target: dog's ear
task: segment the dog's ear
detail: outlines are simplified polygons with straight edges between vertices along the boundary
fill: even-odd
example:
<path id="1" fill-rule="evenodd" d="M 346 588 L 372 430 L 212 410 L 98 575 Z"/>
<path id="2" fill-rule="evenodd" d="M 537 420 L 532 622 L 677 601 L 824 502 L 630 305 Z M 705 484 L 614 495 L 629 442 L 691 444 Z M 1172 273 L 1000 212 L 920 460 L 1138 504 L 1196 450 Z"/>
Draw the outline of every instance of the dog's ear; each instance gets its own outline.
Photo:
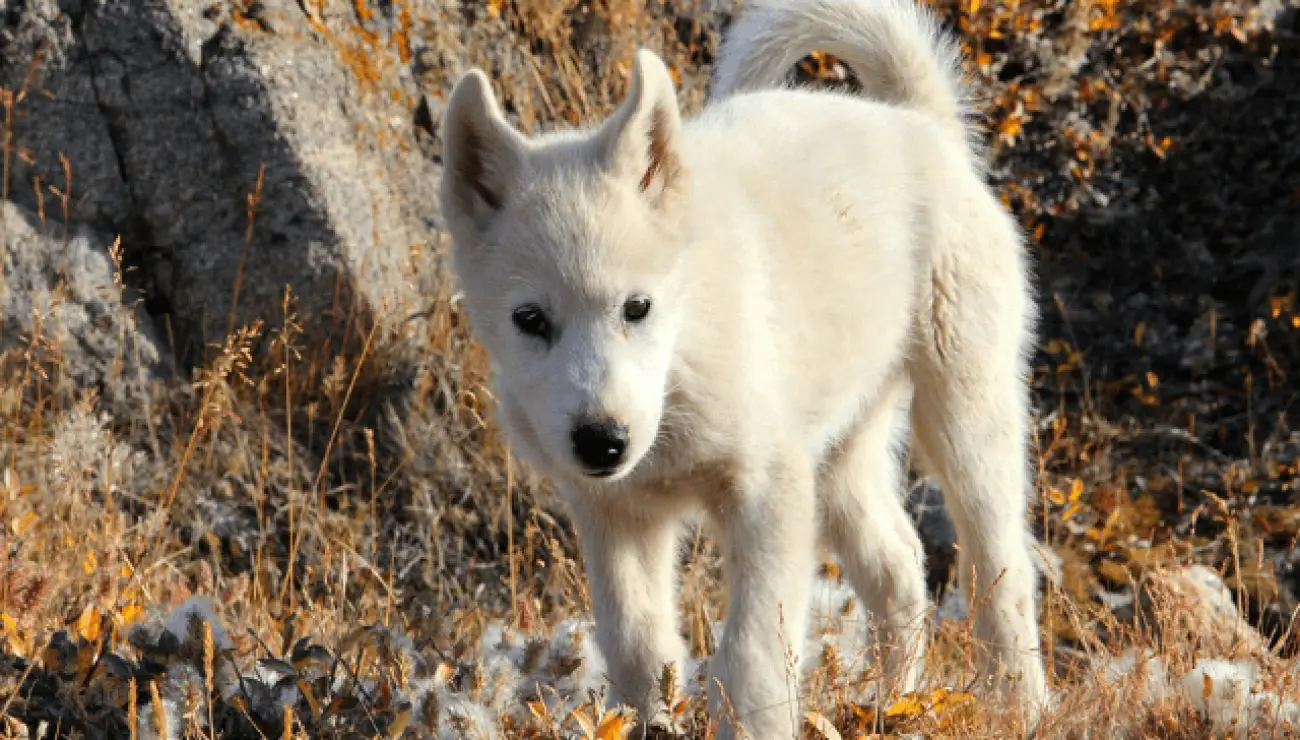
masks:
<path id="1" fill-rule="evenodd" d="M 684 164 L 680 150 L 681 117 L 673 81 L 661 59 L 651 51 L 640 49 L 635 56 L 634 67 L 627 96 L 599 134 L 599 139 L 606 165 L 615 176 L 629 179 L 658 206 L 669 193 L 680 188 L 685 179 Z"/>
<path id="2" fill-rule="evenodd" d="M 523 165 L 528 142 L 504 117 L 493 93 L 487 75 L 477 67 L 463 75 L 453 88 L 443 118 L 443 171 L 441 189 L 442 210 L 448 219 L 466 218 L 481 230 L 501 208 L 519 170 Z"/>

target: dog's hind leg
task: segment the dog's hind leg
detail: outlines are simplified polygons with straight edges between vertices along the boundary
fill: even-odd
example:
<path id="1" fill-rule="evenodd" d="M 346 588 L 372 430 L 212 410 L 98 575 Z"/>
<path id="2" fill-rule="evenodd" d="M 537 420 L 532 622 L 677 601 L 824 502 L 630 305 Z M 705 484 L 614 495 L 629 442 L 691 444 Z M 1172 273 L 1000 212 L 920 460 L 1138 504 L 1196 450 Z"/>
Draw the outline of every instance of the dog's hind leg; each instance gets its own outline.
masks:
<path id="1" fill-rule="evenodd" d="M 1015 686 L 1032 723 L 1047 696 L 1034 601 L 1035 583 L 1026 518 L 1029 479 L 1028 440 L 1029 398 L 1025 355 L 1032 329 L 1033 308 L 1021 249 L 1010 222 L 997 214 L 997 202 L 991 202 L 982 214 L 966 214 L 962 222 L 978 227 L 966 234 L 936 240 L 918 316 L 915 346 L 909 360 L 909 372 L 915 384 L 912 412 L 914 434 L 930 472 L 940 480 L 968 570 L 959 575 L 974 608 L 976 638 L 989 648 L 988 668 L 1019 676 Z M 981 209 L 981 202 L 966 206 Z"/>
<path id="2" fill-rule="evenodd" d="M 883 661 L 888 688 L 903 692 L 915 689 L 923 659 L 927 622 L 922 545 L 902 502 L 900 443 L 904 441 L 908 389 L 904 382 L 895 382 L 826 461 L 819 482 L 823 502 L 822 530 L 828 544 L 839 555 L 849 581 L 879 628 L 877 650 Z"/>

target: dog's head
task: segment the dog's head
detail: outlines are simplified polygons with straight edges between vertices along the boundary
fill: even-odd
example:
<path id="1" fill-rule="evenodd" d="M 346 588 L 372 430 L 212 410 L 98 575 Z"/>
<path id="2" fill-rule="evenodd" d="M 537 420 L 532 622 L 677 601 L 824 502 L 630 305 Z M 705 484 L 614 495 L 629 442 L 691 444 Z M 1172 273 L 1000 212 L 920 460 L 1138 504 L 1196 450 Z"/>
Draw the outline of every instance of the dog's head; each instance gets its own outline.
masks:
<path id="1" fill-rule="evenodd" d="M 457 81 L 443 118 L 444 169 L 440 198 L 452 238 L 453 263 L 471 326 L 493 361 L 495 390 L 504 421 L 522 455 L 550 472 L 613 481 L 628 475 L 652 448 L 661 422 L 674 346 L 684 307 L 683 259 L 688 243 L 688 178 L 681 148 L 681 120 L 672 80 L 660 58 L 645 50 L 637 52 L 628 95 L 609 119 L 597 127 L 527 138 L 505 120 L 484 73 L 474 69 Z"/>

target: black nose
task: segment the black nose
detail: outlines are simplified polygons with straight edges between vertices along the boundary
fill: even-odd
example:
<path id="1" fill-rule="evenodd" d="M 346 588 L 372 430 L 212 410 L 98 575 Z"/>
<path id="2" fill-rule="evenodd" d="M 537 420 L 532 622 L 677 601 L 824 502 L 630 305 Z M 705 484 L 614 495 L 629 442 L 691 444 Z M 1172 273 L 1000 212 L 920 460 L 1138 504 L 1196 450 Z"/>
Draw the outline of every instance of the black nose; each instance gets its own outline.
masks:
<path id="1" fill-rule="evenodd" d="M 585 468 L 593 474 L 611 474 L 622 458 L 628 443 L 628 433 L 626 427 L 613 419 L 607 419 L 602 421 L 582 423 L 574 429 L 571 436 L 575 455 Z"/>

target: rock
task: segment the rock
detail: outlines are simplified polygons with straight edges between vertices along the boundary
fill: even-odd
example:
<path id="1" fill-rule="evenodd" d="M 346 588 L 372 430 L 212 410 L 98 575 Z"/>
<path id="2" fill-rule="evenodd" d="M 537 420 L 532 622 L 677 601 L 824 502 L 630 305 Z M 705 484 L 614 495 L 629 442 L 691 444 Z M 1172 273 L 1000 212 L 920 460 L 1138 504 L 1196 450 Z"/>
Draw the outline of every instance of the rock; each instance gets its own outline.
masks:
<path id="1" fill-rule="evenodd" d="M 179 356 L 192 362 L 228 334 L 233 310 L 235 327 L 260 318 L 273 328 L 281 324 L 285 285 L 291 286 L 307 341 L 341 336 L 356 314 L 404 317 L 418 310 L 430 271 L 420 269 L 424 248 L 437 236 L 437 167 L 414 143 L 417 93 L 401 29 L 381 18 L 362 23 L 350 13 L 329 12 L 315 22 L 293 0 L 269 0 L 246 8 L 188 0 L 129 0 L 58 7 L 50 0 L 36 0 L 9 12 L 0 41 L 0 82 L 14 90 L 29 82 L 14 125 L 14 141 L 27 155 L 14 161 L 9 197 L 33 210 L 41 206 L 33 182 L 65 189 L 64 154 L 71 174 L 70 219 L 121 237 L 151 315 L 168 324 Z M 260 189 L 249 230 L 250 195 Z"/>
<path id="2" fill-rule="evenodd" d="M 957 562 L 957 531 L 947 511 L 941 488 L 929 479 L 921 478 L 915 481 L 908 491 L 906 506 L 916 526 L 925 554 L 927 593 L 934 594 L 945 591 L 951 578 L 955 585 L 957 576 L 953 570 Z"/>
<path id="3" fill-rule="evenodd" d="M 1300 613 L 1300 549 L 1288 546 L 1278 548 L 1269 558 L 1277 590 L 1273 598 L 1253 605 L 1259 614 L 1259 630 L 1276 643 L 1275 647 L 1285 654 L 1295 655 L 1300 646 L 1300 638 L 1296 634 L 1296 615 Z"/>
<path id="4" fill-rule="evenodd" d="M 1268 649 L 1261 635 L 1242 618 L 1230 590 L 1216 572 L 1201 564 L 1185 567 L 1159 568 L 1146 572 L 1139 587 L 1139 602 L 1143 617 L 1154 627 L 1161 638 L 1174 643 L 1186 643 L 1189 637 L 1195 642 L 1200 657 L 1223 658 L 1261 655 Z"/>
<path id="5" fill-rule="evenodd" d="M 42 365 L 57 364 L 61 372 L 46 374 L 57 381 L 69 380 L 77 387 L 98 387 L 103 397 L 117 404 L 148 392 L 151 382 L 165 376 L 170 365 L 148 319 L 143 321 L 130 289 L 124 290 L 115 277 L 120 271 L 109 254 L 114 238 L 79 224 L 70 226 L 65 244 L 62 227 L 48 222 L 42 225 L 38 215 L 10 202 L 0 204 L 0 234 L 4 249 L 3 295 L 0 334 L 0 351 L 40 361 Z"/>

